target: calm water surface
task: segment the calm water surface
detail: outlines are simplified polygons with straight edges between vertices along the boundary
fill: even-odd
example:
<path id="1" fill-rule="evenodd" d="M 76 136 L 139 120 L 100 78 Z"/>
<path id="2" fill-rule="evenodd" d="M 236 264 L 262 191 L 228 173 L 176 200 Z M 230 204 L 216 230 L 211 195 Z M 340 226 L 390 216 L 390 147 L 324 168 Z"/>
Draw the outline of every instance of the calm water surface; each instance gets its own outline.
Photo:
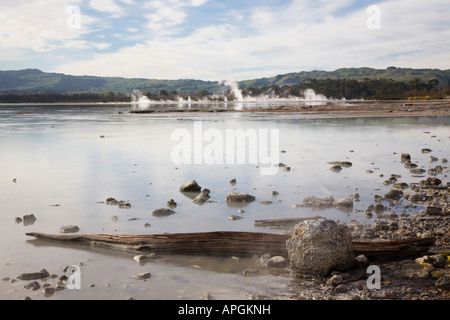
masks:
<path id="1" fill-rule="evenodd" d="M 58 233 L 62 225 L 78 225 L 81 233 L 106 233 L 139 234 L 231 230 L 263 232 L 281 232 L 254 227 L 255 220 L 319 215 L 341 221 L 356 220 L 369 225 L 375 220 L 364 217 L 364 209 L 373 202 L 373 196 L 390 190 L 382 182 L 393 173 L 400 174 L 406 182 L 418 182 L 400 162 L 400 154 L 405 152 L 426 169 L 435 166 L 427 161 L 429 154 L 421 154 L 421 148 L 431 148 L 435 157 L 449 157 L 450 117 L 361 117 L 345 118 L 321 117 L 304 114 L 248 113 L 181 113 L 129 114 L 130 105 L 1 105 L 0 113 L 0 278 L 14 278 L 24 272 L 35 272 L 43 268 L 58 275 L 65 274 L 59 269 L 69 265 L 81 265 L 81 290 L 62 290 L 47 298 L 40 292 L 22 289 L 25 282 L 0 281 L 0 299 L 22 299 L 25 295 L 37 299 L 123 299 L 129 297 L 137 299 L 199 299 L 207 293 L 217 299 L 245 299 L 251 297 L 290 298 L 298 296 L 301 285 L 287 273 L 262 271 L 258 277 L 244 277 L 241 271 L 257 263 L 251 259 L 188 257 L 167 257 L 142 265 L 135 262 L 132 254 L 72 245 L 52 245 L 26 237 L 25 232 Z M 258 132 L 278 130 L 279 140 L 278 161 L 291 167 L 290 173 L 280 169 L 275 175 L 261 175 L 259 164 L 175 164 L 171 155 L 178 142 L 171 140 L 173 132 L 182 128 L 194 136 L 195 125 L 200 123 L 203 130 L 214 129 L 225 136 L 226 130 L 249 129 Z M 319 211 L 294 206 L 310 195 L 344 197 L 357 192 L 361 196 L 351 213 L 333 209 Z M 198 206 L 178 191 L 180 185 L 192 179 L 211 191 L 211 202 Z M 256 201 L 243 207 L 230 206 L 225 199 L 227 192 L 232 190 L 249 193 L 256 197 Z M 174 199 L 178 204 L 173 215 L 160 218 L 150 215 L 153 210 L 164 207 L 169 199 Z M 354 165 L 337 173 L 330 171 L 330 161 L 350 161 Z M 131 209 L 121 209 L 103 203 L 109 197 L 130 202 Z M 38 221 L 31 225 L 17 224 L 14 219 L 33 212 Z M 134 280 L 131 274 L 150 271 L 153 277 L 146 281 Z M 228 215 L 240 215 L 243 219 L 229 220 Z M 238 181 L 234 186 L 228 182 L 234 178 Z M 273 201 L 268 206 L 261 201 Z M 203 148 L 209 144 L 203 140 Z"/>

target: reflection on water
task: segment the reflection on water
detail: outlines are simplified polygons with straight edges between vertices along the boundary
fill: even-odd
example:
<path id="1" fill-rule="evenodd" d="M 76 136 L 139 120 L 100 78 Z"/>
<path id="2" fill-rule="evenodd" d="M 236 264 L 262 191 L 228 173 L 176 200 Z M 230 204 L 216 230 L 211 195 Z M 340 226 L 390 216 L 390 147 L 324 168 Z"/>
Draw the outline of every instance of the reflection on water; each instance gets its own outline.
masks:
<path id="1" fill-rule="evenodd" d="M 0 256 L 5 263 L 0 268 L 0 277 L 13 277 L 23 272 L 37 271 L 43 268 L 54 269 L 83 262 L 82 273 L 87 287 L 89 283 L 96 284 L 95 289 L 61 293 L 63 299 L 90 298 L 123 298 L 127 296 L 170 299 L 199 298 L 207 292 L 220 298 L 245 298 L 249 291 L 256 295 L 286 297 L 290 295 L 286 287 L 292 280 L 289 275 L 275 275 L 263 272 L 257 277 L 243 277 L 241 271 L 252 265 L 249 260 L 234 269 L 232 260 L 186 260 L 186 266 L 180 257 L 140 266 L 127 255 L 118 254 L 100 255 L 93 249 L 78 250 L 61 246 L 35 246 L 24 233 L 33 231 L 57 234 L 62 225 L 78 225 L 81 233 L 111 233 L 136 234 L 230 230 L 266 232 L 281 232 L 276 229 L 262 229 L 254 226 L 254 220 L 312 216 L 317 214 L 341 221 L 357 220 L 369 225 L 375 220 L 365 217 L 364 211 L 374 200 L 374 196 L 391 189 L 382 182 L 392 174 L 398 174 L 407 182 L 418 182 L 422 178 L 413 176 L 400 162 L 400 153 L 410 153 L 413 160 L 426 169 L 435 166 L 427 161 L 429 154 L 421 154 L 422 147 L 430 148 L 437 158 L 448 157 L 449 117 L 400 117 L 320 118 L 299 114 L 255 113 L 173 113 L 129 114 L 130 105 L 1 105 L 0 110 L 0 195 L 0 235 L 1 239 Z M 279 161 L 290 167 L 290 171 L 279 170 L 275 175 L 261 176 L 258 166 L 247 162 L 243 164 L 174 165 L 170 153 L 176 143 L 170 139 L 174 130 L 183 129 L 193 132 L 194 122 L 202 121 L 204 130 L 213 129 L 223 133 L 230 129 L 279 129 Z M 357 193 L 361 196 L 349 213 L 332 208 L 320 211 L 298 206 L 306 196 L 342 198 Z M 180 185 L 194 178 L 202 187 L 210 189 L 210 201 L 199 206 L 179 191 Z M 224 198 L 230 190 L 255 195 L 255 201 L 242 207 L 230 206 Z M 7 299 L 31 295 L 19 286 L 2 281 L 0 285 L 0 297 Z M 152 217 L 151 212 L 158 208 L 165 208 L 171 198 L 176 202 L 175 214 L 165 217 Z M 148 269 L 152 272 L 152 278 L 144 283 L 129 280 L 132 274 Z M 330 171 L 329 161 L 350 161 L 353 165 L 338 172 Z M 132 207 L 124 209 L 104 203 L 110 197 L 129 202 Z M 38 218 L 32 225 L 17 224 L 14 219 L 32 213 Z M 156 108 L 179 108 L 177 104 L 154 106 Z M 229 220 L 229 215 L 240 215 L 240 220 Z"/>

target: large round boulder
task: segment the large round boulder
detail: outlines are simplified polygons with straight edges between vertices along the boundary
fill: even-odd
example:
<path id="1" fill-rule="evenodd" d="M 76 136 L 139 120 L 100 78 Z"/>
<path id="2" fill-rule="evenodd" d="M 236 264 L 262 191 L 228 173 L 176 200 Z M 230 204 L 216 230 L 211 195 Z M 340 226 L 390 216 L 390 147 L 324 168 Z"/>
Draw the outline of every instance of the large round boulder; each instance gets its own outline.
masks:
<path id="1" fill-rule="evenodd" d="M 292 271 L 298 275 L 315 276 L 321 277 L 334 270 L 345 270 L 354 262 L 355 258 L 352 248 L 352 240 L 351 233 L 347 226 L 338 224 L 334 221 L 329 219 L 321 218 L 322 219 L 306 220 L 298 223 L 294 228 L 292 237 L 286 243 L 291 267 Z"/>

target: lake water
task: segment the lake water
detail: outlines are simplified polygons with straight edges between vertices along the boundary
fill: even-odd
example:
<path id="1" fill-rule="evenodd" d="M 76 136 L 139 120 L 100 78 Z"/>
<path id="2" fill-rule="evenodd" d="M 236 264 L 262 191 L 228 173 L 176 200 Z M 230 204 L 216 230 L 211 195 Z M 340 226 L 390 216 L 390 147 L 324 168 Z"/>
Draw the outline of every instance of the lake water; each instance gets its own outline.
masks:
<path id="1" fill-rule="evenodd" d="M 421 148 L 431 148 L 435 157 L 449 157 L 450 117 L 409 116 L 395 117 L 362 117 L 340 118 L 298 113 L 236 112 L 130 114 L 131 105 L 0 105 L 0 278 L 14 278 L 22 273 L 39 271 L 44 268 L 52 274 L 64 275 L 60 268 L 79 264 L 81 273 L 81 289 L 59 291 L 47 298 L 41 292 L 22 289 L 25 281 L 0 281 L 0 299 L 23 299 L 26 295 L 36 299 L 123 299 L 130 297 L 137 299 L 199 299 L 207 293 L 214 299 L 281 298 L 298 298 L 305 283 L 300 283 L 286 272 L 261 271 L 258 277 L 244 277 L 241 271 L 257 263 L 252 259 L 242 259 L 169 256 L 141 265 L 133 260 L 133 254 L 75 245 L 57 245 L 35 240 L 24 234 L 31 231 L 58 234 L 62 225 L 77 225 L 82 233 L 105 233 L 138 234 L 233 230 L 277 233 L 281 230 L 254 227 L 255 220 L 319 215 L 341 221 L 356 220 L 369 225 L 376 219 L 366 219 L 364 212 L 376 193 L 382 195 L 391 188 L 381 183 L 392 174 L 400 174 L 406 182 L 419 182 L 421 178 L 412 176 L 400 162 L 400 153 L 410 153 L 413 160 L 426 169 L 436 166 L 427 161 L 430 154 L 421 154 Z M 243 148 L 247 157 L 243 164 L 226 162 L 226 153 L 236 149 L 227 149 L 226 134 L 239 128 L 257 135 L 257 146 Z M 296 206 L 306 196 L 342 198 L 355 193 L 361 196 L 351 212 L 329 209 L 321 211 Z M 201 156 L 192 164 L 174 162 L 173 150 L 180 147 L 180 141 L 171 139 L 175 132 L 190 133 L 191 151 L 201 150 Z M 210 189 L 211 202 L 202 205 L 192 204 L 192 199 L 179 192 L 179 186 L 192 179 L 196 180 L 201 187 Z M 274 166 L 262 161 L 262 139 L 265 133 L 278 133 L 276 142 L 268 136 L 266 155 L 290 167 L 290 171 L 276 170 L 274 174 L 263 174 L 261 169 Z M 246 192 L 256 197 L 255 201 L 242 207 L 230 205 L 224 200 L 228 191 Z M 177 202 L 176 213 L 166 217 L 153 217 L 151 211 L 164 207 L 171 198 Z M 330 161 L 351 161 L 353 166 L 337 173 L 330 170 Z M 104 203 L 110 197 L 129 202 L 132 208 L 122 209 Z M 32 225 L 16 223 L 15 218 L 32 213 L 38 218 Z M 217 153 L 207 152 L 212 140 L 207 140 L 208 133 L 223 140 L 223 145 L 215 144 Z M 153 276 L 147 281 L 134 280 L 131 275 L 149 270 Z M 224 162 L 207 164 L 212 155 Z M 239 215 L 241 220 L 229 220 L 229 215 Z M 256 157 L 256 163 L 248 159 L 252 151 Z M 236 178 L 235 186 L 228 182 Z"/>

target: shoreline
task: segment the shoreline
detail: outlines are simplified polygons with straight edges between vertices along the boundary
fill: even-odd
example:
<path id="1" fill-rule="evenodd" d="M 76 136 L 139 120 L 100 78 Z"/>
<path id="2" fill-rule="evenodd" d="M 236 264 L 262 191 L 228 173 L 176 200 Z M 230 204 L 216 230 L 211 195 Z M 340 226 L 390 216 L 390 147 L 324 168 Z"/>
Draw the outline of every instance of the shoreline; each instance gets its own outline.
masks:
<path id="1" fill-rule="evenodd" d="M 309 115 L 335 117 L 350 117 L 373 116 L 410 116 L 414 115 L 421 116 L 446 116 L 450 115 L 450 100 L 443 102 L 434 102 L 396 103 L 360 104 L 336 104 L 314 106 L 310 105 L 292 106 L 285 106 L 283 105 L 265 108 L 263 107 L 248 109 L 237 110 L 223 109 L 184 109 L 158 110 L 152 109 L 132 110 L 128 113 L 139 114 L 145 114 L 186 113 L 218 113 L 222 112 L 229 113 L 278 113 L 282 114 L 291 113 L 301 115 Z"/>

